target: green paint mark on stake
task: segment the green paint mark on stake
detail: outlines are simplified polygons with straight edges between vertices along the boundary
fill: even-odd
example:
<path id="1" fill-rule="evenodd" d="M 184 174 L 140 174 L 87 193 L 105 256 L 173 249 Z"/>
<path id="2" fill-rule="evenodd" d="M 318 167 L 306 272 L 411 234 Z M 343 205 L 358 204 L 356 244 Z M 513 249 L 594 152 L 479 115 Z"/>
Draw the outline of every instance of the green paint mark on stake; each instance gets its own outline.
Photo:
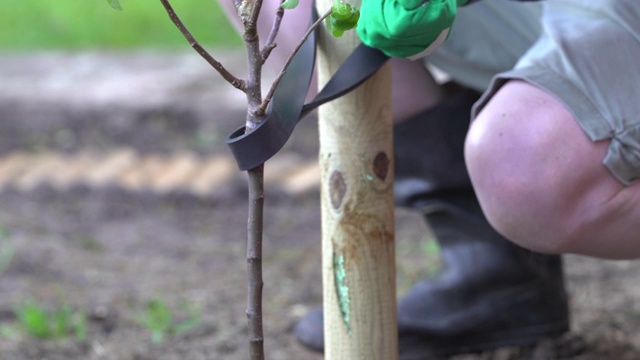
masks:
<path id="1" fill-rule="evenodd" d="M 346 271 L 344 265 L 344 256 L 334 254 L 333 259 L 333 267 L 336 291 L 338 299 L 339 308 L 341 313 L 343 322 L 346 326 L 347 332 L 350 336 L 352 333 L 350 323 L 350 305 L 349 288 L 346 281 Z"/>

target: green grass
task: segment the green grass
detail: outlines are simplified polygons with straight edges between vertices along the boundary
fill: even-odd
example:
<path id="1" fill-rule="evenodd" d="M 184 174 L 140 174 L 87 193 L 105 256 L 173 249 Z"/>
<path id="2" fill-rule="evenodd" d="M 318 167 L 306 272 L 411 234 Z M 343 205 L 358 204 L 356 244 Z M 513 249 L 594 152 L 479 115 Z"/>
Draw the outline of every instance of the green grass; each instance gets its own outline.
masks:
<path id="1" fill-rule="evenodd" d="M 41 339 L 51 339 L 68 337 L 73 333 L 76 339 L 83 341 L 86 337 L 86 322 L 84 313 L 73 311 L 70 306 L 66 305 L 48 311 L 44 306 L 33 301 L 26 301 L 15 308 L 14 312 L 21 329 L 30 336 Z"/>
<path id="2" fill-rule="evenodd" d="M 188 47 L 187 42 L 171 22 L 159 0 L 119 0 L 125 11 L 118 11 L 111 8 L 106 0 L 0 0 L 0 50 L 67 49 L 91 49 L 168 48 Z M 239 46 L 240 39 L 219 7 L 217 0 L 173 0 L 173 7 L 193 34 L 203 45 L 218 46 Z"/>
<path id="3" fill-rule="evenodd" d="M 173 312 L 163 300 L 159 299 L 153 299 L 146 304 L 146 308 L 144 312 L 138 314 L 136 317 L 137 323 L 150 331 L 152 343 L 160 343 L 168 336 L 178 335 L 198 325 L 200 318 L 200 310 L 184 303 L 183 310 L 189 314 L 187 318 L 179 322 L 175 321 Z"/>

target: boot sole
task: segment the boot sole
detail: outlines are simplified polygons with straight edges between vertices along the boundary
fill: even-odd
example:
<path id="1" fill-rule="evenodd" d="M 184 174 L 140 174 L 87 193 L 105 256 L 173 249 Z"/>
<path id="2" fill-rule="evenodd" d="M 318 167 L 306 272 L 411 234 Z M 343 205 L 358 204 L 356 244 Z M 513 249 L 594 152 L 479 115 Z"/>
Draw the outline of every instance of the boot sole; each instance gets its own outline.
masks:
<path id="1" fill-rule="evenodd" d="M 410 350 L 400 353 L 399 360 L 425 360 L 435 356 L 447 356 L 468 353 L 478 353 L 503 347 L 517 346 L 516 347 L 530 346 L 535 344 L 546 338 L 552 338 L 557 337 L 569 331 L 569 324 L 565 321 L 548 324 L 531 327 L 492 332 L 443 339 L 440 341 L 430 338 L 424 340 L 425 347 L 420 347 L 419 341 L 416 336 L 416 342 L 410 346 Z"/>

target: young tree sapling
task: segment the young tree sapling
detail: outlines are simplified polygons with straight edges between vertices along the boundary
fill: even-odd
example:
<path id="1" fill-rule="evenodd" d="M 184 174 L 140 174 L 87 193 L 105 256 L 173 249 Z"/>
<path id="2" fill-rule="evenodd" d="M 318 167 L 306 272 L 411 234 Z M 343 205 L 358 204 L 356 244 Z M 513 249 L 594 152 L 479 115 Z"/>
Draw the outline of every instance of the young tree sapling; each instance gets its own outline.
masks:
<path id="1" fill-rule="evenodd" d="M 232 86 L 245 93 L 247 102 L 247 111 L 245 119 L 245 132 L 249 132 L 263 122 L 267 115 L 267 109 L 277 87 L 293 58 L 311 33 L 325 20 L 328 28 L 334 36 L 339 37 L 346 31 L 355 28 L 359 17 L 359 10 L 342 1 L 335 0 L 332 7 L 310 26 L 288 58 L 264 97 L 262 93 L 262 69 L 271 52 L 277 45 L 276 40 L 285 11 L 296 7 L 299 0 L 285 0 L 277 10 L 271 30 L 263 44 L 261 44 L 257 27 L 257 23 L 264 0 L 232 0 L 244 29 L 242 36 L 246 50 L 248 68 L 246 79 L 240 79 L 229 72 L 219 61 L 200 45 L 181 20 L 172 7 L 169 0 L 160 0 L 170 19 L 183 35 L 194 50 L 203 58 Z M 248 290 L 247 311 L 250 360 L 264 360 L 264 340 L 262 318 L 262 252 L 264 193 L 264 163 L 247 171 L 248 177 L 248 209 L 247 244 Z M 123 10 L 118 0 L 106 0 L 114 9 Z"/>

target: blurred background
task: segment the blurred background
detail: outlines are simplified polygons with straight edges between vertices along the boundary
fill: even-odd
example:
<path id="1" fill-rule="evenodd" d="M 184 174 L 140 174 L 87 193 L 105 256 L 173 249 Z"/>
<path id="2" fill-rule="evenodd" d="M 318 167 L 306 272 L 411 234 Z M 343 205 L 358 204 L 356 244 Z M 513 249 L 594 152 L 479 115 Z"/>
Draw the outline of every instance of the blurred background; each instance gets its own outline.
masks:
<path id="1" fill-rule="evenodd" d="M 75 1 L 71 0 L 49 1 L 45 0 L 15 1 L 7 0 L 0 3 L 0 17 L 2 28 L 0 35 L 0 48 L 5 51 L 48 50 L 88 50 L 103 49 L 115 50 L 152 49 L 173 50 L 184 47 L 187 42 L 168 19 L 166 12 L 158 1 L 148 0 L 121 0 L 124 11 L 116 11 L 109 7 L 106 0 Z M 205 0 L 180 0 L 172 4 L 175 10 L 202 44 L 218 47 L 238 47 L 241 43 L 240 38 L 229 25 L 226 16 L 220 11 L 218 2 Z"/>
<path id="2" fill-rule="evenodd" d="M 245 122 L 244 94 L 230 87 L 191 49 L 157 0 L 119 0 L 124 11 L 113 10 L 105 0 L 4 0 L 0 2 L 0 295 L 0 360 L 67 359 L 163 360 L 192 359 L 239 360 L 248 359 L 245 318 L 246 280 L 245 266 L 246 178 L 237 169 L 223 140 Z M 292 336 L 292 328 L 301 315 L 321 304 L 319 171 L 317 164 L 318 136 L 314 115 L 299 124 L 290 142 L 266 166 L 266 196 L 264 258 L 265 346 L 270 360 L 318 360 L 323 357 L 303 349 Z M 567 259 L 569 290 L 572 295 L 574 335 L 530 349 L 503 349 L 485 354 L 457 356 L 455 360 L 504 359 L 640 359 L 640 296 L 637 275 L 640 266 L 635 262 L 607 262 L 570 255 Z M 231 71 L 242 78 L 245 61 L 242 44 L 215 0 L 173 0 L 173 7 L 196 38 Z M 440 266 L 439 251 L 420 215 L 398 208 L 396 214 L 397 291 L 400 295 L 421 278 L 435 274 Z"/>

